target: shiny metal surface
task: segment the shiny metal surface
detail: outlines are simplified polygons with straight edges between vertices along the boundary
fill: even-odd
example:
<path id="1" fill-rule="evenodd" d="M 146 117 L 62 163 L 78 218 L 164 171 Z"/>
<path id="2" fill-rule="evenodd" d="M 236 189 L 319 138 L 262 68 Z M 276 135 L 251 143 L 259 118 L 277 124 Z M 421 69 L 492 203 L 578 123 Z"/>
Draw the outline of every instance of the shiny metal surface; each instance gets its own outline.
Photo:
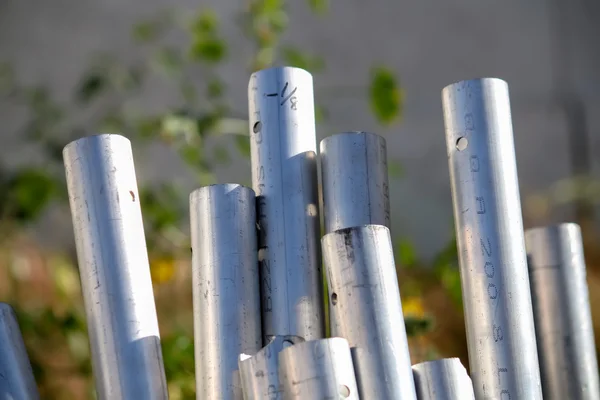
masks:
<path id="1" fill-rule="evenodd" d="M 283 400 L 283 388 L 280 381 L 279 374 L 279 354 L 283 349 L 305 341 L 302 338 L 294 336 L 276 336 L 271 339 L 269 343 L 257 353 L 253 355 L 241 354 L 239 357 L 239 373 L 243 391 L 243 396 L 244 400 Z"/>
<path id="2" fill-rule="evenodd" d="M 37 400 L 40 398 L 32 369 L 18 323 L 14 312 L 11 306 L 4 303 L 0 303 L 0 400 Z"/>
<path id="3" fill-rule="evenodd" d="M 322 279 L 320 266 L 317 173 L 316 146 L 312 76 L 307 72 L 298 68 L 282 67 L 259 71 L 251 75 L 248 92 L 249 100 L 251 159 L 253 188 L 258 196 L 257 201 L 259 233 L 259 258 L 261 274 L 263 334 L 265 340 L 275 335 L 296 335 L 308 340 L 321 338 L 324 334 Z"/>
<path id="4" fill-rule="evenodd" d="M 355 400 L 359 399 L 352 359 L 348 340 L 338 337 L 305 342 L 286 348 L 279 353 L 279 374 L 284 393 L 283 398 L 287 400 L 322 399 L 350 399 Z"/>
<path id="5" fill-rule="evenodd" d="M 132 152 L 129 140 L 122 136 L 106 134 L 79 139 L 68 144 L 63 151 L 70 205 L 75 237 L 82 288 L 86 311 L 96 389 L 99 399 L 119 400 L 124 399 L 164 399 L 168 398 L 159 336 L 159 332 Z"/>
<path id="6" fill-rule="evenodd" d="M 521 399 L 536 400 L 542 398 L 524 239 L 508 90 L 508 85 L 502 80 L 491 78 L 457 82 L 444 88 L 442 95 L 447 147 L 466 324 L 471 375 L 477 399 L 493 400 Z"/>
<path id="7" fill-rule="evenodd" d="M 412 367 L 414 376 L 418 400 L 473 400 L 475 399 L 471 380 L 466 370 L 458 358 L 447 358 L 438 360 L 424 362 L 417 364 Z"/>
<path id="8" fill-rule="evenodd" d="M 412 370 L 390 235 L 388 227 L 377 225 L 365 226 L 343 229 L 325 235 L 322 240 L 324 260 L 328 283 L 332 335 L 346 338 L 350 344 L 360 397 L 364 399 L 399 400 L 412 400 L 416 399 Z"/>
<path id="9" fill-rule="evenodd" d="M 252 189 L 235 184 L 220 184 L 199 188 L 190 195 L 190 202 L 192 257 L 196 383 L 196 398 L 204 400 L 230 400 L 242 398 L 242 389 L 236 378 L 239 353 L 255 354 L 262 347 L 259 282 L 257 255 L 255 195 Z"/>
<path id="10" fill-rule="evenodd" d="M 330 136 L 322 140 L 320 144 L 320 149 L 324 216 L 326 233 L 345 228 L 371 224 L 390 227 L 390 211 L 386 145 L 385 139 L 377 134 L 363 132 L 348 132 Z"/>
<path id="11" fill-rule="evenodd" d="M 529 264 L 529 271 L 535 322 L 544 400 L 568 399 L 573 400 L 600 400 L 600 389 L 596 351 L 586 275 L 586 270 L 580 226 L 573 223 L 564 223 L 558 225 L 529 229 L 525 234 Z"/>

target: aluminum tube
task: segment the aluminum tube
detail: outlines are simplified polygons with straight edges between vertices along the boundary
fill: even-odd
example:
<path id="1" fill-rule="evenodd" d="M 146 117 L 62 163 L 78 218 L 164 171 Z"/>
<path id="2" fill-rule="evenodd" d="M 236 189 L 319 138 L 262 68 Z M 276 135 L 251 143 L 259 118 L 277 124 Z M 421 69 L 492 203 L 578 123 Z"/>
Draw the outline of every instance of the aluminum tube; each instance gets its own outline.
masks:
<path id="1" fill-rule="evenodd" d="M 240 353 L 257 353 L 262 346 L 259 284 L 257 256 L 255 195 L 252 189 L 235 184 L 220 184 L 200 188 L 190 195 L 190 205 L 193 283 L 196 382 L 196 398 L 206 400 L 242 399 L 242 390 L 235 378 Z"/>
<path id="2" fill-rule="evenodd" d="M 252 74 L 249 84 L 249 108 L 251 140 L 251 155 L 253 188 L 258 196 L 259 256 L 261 279 L 263 334 L 265 342 L 274 335 L 295 335 L 310 341 L 324 336 L 322 280 L 320 265 L 318 199 L 316 147 L 312 76 L 303 69 L 284 67 L 263 70 Z"/>
<path id="3" fill-rule="evenodd" d="M 241 354 L 238 361 L 240 378 L 243 391 L 243 396 L 244 400 L 283 400 L 283 389 L 279 377 L 279 354 L 283 349 L 305 341 L 302 338 L 294 336 L 274 336 L 267 345 L 254 355 Z"/>
<path id="4" fill-rule="evenodd" d="M 541 399 L 541 388 L 523 230 L 508 89 L 508 85 L 500 79 L 486 78 L 455 83 L 443 89 L 442 97 L 454 213 L 471 373 L 476 399 L 526 399 L 530 400 Z"/>
<path id="5" fill-rule="evenodd" d="M 543 393 L 545 400 L 569 399 L 574 400 L 600 400 L 600 387 L 598 373 L 598 366 L 586 276 L 586 270 L 580 226 L 571 222 L 557 225 L 527 230 L 525 234 L 529 264 L 529 271 L 533 305 Z"/>
<path id="6" fill-rule="evenodd" d="M 423 362 L 412 366 L 413 370 L 418 400 L 473 400 L 475 399 L 471 380 L 466 370 L 458 358 L 448 358 L 438 360 Z"/>
<path id="7" fill-rule="evenodd" d="M 365 132 L 349 132 L 334 135 L 323 139 L 320 144 L 320 148 L 324 217 L 326 234 L 341 229 L 369 224 L 382 225 L 390 228 L 390 211 L 386 146 L 385 139 L 378 135 Z"/>
<path id="8" fill-rule="evenodd" d="M 297 344 L 281 351 L 279 355 L 279 373 L 285 400 L 323 399 L 346 399 L 359 400 L 358 392 L 349 344 L 347 339 L 337 338 L 321 339 Z"/>
<path id="9" fill-rule="evenodd" d="M 99 399 L 168 399 L 153 291 L 131 146 L 130 141 L 123 136 L 103 134 L 84 138 L 72 142 L 65 147 L 63 154 L 83 294 L 86 311 L 96 389 Z"/>
<path id="10" fill-rule="evenodd" d="M 366 399 L 377 399 L 412 400 L 416 399 L 412 370 L 390 235 L 387 227 L 376 225 L 365 226 L 343 229 L 325 235 L 322 240 L 323 253 L 329 292 L 332 336 L 345 337 L 350 344 L 360 397 Z"/>
<path id="11" fill-rule="evenodd" d="M 39 399 L 39 395 L 31 366 L 15 314 L 11 306 L 5 303 L 0 303 L 0 400 L 35 400 Z"/>

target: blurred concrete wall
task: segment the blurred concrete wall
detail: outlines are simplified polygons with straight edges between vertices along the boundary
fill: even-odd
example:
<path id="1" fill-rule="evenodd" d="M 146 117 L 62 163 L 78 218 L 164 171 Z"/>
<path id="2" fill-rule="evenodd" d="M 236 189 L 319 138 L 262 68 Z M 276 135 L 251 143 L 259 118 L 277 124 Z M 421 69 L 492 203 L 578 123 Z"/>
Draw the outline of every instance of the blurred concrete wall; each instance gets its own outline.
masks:
<path id="1" fill-rule="evenodd" d="M 291 25 L 284 40 L 326 57 L 326 71 L 315 76 L 315 92 L 318 100 L 326 105 L 330 118 L 318 127 L 319 138 L 344 130 L 367 130 L 386 135 L 390 159 L 403 163 L 405 176 L 391 185 L 392 215 L 395 233 L 412 238 L 423 256 L 430 256 L 443 246 L 453 231 L 451 202 L 440 98 L 440 91 L 446 85 L 459 80 L 482 76 L 497 76 L 510 84 L 518 166 L 523 202 L 532 194 L 547 189 L 555 182 L 570 175 L 572 161 L 569 157 L 570 130 L 565 111 L 557 100 L 558 92 L 570 87 L 582 99 L 587 119 L 585 128 L 590 140 L 585 146 L 592 160 L 590 170 L 597 176 L 599 171 L 600 83 L 600 6 L 594 0 L 531 0 L 527 1 L 435 0 L 331 1 L 331 11 L 324 17 L 313 16 L 303 1 L 290 2 Z M 228 94 L 234 109 L 247 115 L 246 91 L 248 76 L 246 61 L 252 50 L 235 20 L 243 4 L 228 0 L 196 1 L 136 0 L 66 1 L 3 0 L 0 4 L 0 59 L 11 62 L 27 82 L 47 82 L 61 97 L 67 97 L 91 56 L 101 50 L 112 50 L 124 58 L 136 57 L 135 46 L 129 38 L 132 24 L 166 6 L 192 10 L 199 6 L 213 7 L 220 14 L 225 34 L 231 45 L 228 62 L 220 72 L 229 85 Z M 370 67 L 382 62 L 399 73 L 406 95 L 404 120 L 390 129 L 381 129 L 371 115 L 364 93 Z M 142 154 L 137 158 L 138 174 L 142 180 L 180 178 L 193 189 L 193 181 L 183 173 L 174 155 L 165 150 L 155 150 L 150 154 Z M 31 153 L 21 145 L 14 133 L 24 116 L 12 110 L 10 104 L 0 103 L 1 157 L 10 164 L 29 162 Z M 147 88 L 144 105 L 155 110 L 174 101 L 169 91 L 159 84 Z M 249 181 L 249 173 L 244 160 L 217 172 L 221 181 Z M 70 241 L 70 222 L 63 215 L 51 217 L 53 238 Z M 556 209 L 549 220 L 571 219 L 570 209 Z M 64 223 L 64 237 L 56 233 L 57 218 Z"/>

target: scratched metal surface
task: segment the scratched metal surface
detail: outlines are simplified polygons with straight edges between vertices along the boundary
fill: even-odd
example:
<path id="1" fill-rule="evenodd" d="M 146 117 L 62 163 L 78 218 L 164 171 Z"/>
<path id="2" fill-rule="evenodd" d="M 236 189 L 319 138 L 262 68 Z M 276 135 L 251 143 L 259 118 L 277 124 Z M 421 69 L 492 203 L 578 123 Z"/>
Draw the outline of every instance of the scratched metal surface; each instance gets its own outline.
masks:
<path id="1" fill-rule="evenodd" d="M 322 240 L 324 261 L 328 284 L 332 335 L 346 338 L 350 344 L 360 397 L 364 399 L 401 400 L 415 400 L 416 397 L 408 345 L 389 229 L 380 225 L 365 225 L 365 226 L 343 229 L 325 235 Z"/>
<path id="2" fill-rule="evenodd" d="M 63 152 L 69 198 L 90 341 L 96 390 L 100 400 L 132 400 L 136 399 L 163 400 L 168 397 L 160 342 L 158 325 L 131 145 L 128 139 L 122 136 L 105 134 L 79 139 L 67 145 Z"/>
<path id="3" fill-rule="evenodd" d="M 194 323 L 196 396 L 200 400 L 242 400 L 241 384 L 237 379 L 239 353 L 255 354 L 262 347 L 259 280 L 257 256 L 255 195 L 252 189 L 236 184 L 217 184 L 196 189 L 190 196 Z"/>
<path id="4" fill-rule="evenodd" d="M 337 337 L 317 340 L 300 343 L 282 350 L 279 355 L 279 372 L 285 400 L 301 400 L 310 399 L 321 400 L 330 399 L 341 400 L 345 399 L 352 400 L 359 400 L 358 392 L 350 348 L 347 340 Z"/>
<path id="5" fill-rule="evenodd" d="M 322 338 L 324 334 L 324 319 L 322 307 L 322 281 L 319 242 L 320 232 L 315 126 L 312 76 L 304 70 L 290 67 L 282 67 L 263 70 L 252 74 L 248 87 L 250 140 L 253 188 L 257 196 L 259 239 L 259 258 L 261 275 L 263 330 L 265 340 L 275 335 L 290 335 L 299 336 L 307 340 Z"/>
<path id="6" fill-rule="evenodd" d="M 596 350 L 586 277 L 586 268 L 580 227 L 572 222 L 530 229 L 525 232 L 537 341 L 544 399 L 549 400 L 569 399 L 574 400 L 600 400 L 600 388 Z"/>
<path id="7" fill-rule="evenodd" d="M 477 400 L 538 399 L 542 397 L 527 265 L 508 88 L 506 82 L 492 77 L 452 84 L 443 89 L 442 97 L 452 194 L 471 374 Z"/>

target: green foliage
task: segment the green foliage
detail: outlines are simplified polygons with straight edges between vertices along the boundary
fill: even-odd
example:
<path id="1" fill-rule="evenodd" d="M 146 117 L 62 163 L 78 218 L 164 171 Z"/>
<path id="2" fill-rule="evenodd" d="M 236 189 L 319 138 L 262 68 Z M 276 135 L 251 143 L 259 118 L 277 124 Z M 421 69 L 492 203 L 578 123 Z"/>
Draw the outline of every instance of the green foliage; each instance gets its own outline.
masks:
<path id="1" fill-rule="evenodd" d="M 417 261 L 417 256 L 416 251 L 412 242 L 408 239 L 402 238 L 397 243 L 396 250 L 395 248 L 396 257 L 398 257 L 401 266 L 407 268 L 414 266 Z"/>
<path id="2" fill-rule="evenodd" d="M 452 239 L 447 245 L 436 257 L 433 264 L 435 272 L 438 277 L 450 295 L 452 299 L 458 306 L 462 307 L 462 293 L 460 275 L 458 265 L 458 253 L 455 239 Z"/>
<path id="3" fill-rule="evenodd" d="M 311 8 L 314 12 L 322 14 L 329 10 L 329 1 L 327 0 L 308 0 L 308 2 Z"/>
<path id="4" fill-rule="evenodd" d="M 392 71 L 383 67 L 377 67 L 372 72 L 372 76 L 370 88 L 370 98 L 372 110 L 381 124 L 389 124 L 395 121 L 400 116 L 402 105 L 402 93 L 396 81 L 396 79 Z"/>

